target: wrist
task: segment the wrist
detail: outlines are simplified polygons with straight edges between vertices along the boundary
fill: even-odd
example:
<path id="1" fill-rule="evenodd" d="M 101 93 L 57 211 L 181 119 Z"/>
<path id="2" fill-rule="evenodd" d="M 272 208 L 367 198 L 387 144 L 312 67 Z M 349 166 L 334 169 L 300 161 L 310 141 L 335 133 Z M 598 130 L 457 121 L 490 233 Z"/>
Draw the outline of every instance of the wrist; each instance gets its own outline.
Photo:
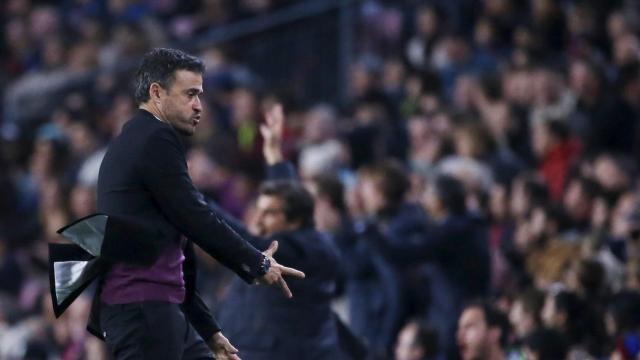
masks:
<path id="1" fill-rule="evenodd" d="M 279 151 L 274 151 L 272 152 L 266 152 L 265 155 L 265 159 L 268 165 L 273 165 L 284 160 L 281 152 Z"/>
<path id="2" fill-rule="evenodd" d="M 263 257 L 259 265 L 258 271 L 258 275 L 260 276 L 264 276 L 269 270 L 271 266 L 271 264 L 270 260 L 268 256 L 263 256 Z"/>

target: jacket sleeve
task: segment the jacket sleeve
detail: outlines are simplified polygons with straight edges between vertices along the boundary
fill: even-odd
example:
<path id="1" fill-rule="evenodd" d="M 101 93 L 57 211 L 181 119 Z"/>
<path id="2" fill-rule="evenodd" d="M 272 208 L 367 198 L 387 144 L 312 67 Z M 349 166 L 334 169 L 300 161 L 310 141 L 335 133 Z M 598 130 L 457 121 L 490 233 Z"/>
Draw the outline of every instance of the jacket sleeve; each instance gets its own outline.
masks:
<path id="1" fill-rule="evenodd" d="M 219 215 L 224 222 L 242 237 L 248 241 L 256 248 L 260 250 L 264 244 L 264 239 L 261 238 L 250 233 L 246 226 L 239 220 L 222 208 L 212 201 L 208 201 L 208 205 L 213 211 Z"/>
<path id="2" fill-rule="evenodd" d="M 210 340 L 213 334 L 221 330 L 219 325 L 212 315 L 208 307 L 201 297 L 197 289 L 197 275 L 196 256 L 194 251 L 192 242 L 188 241 L 185 249 L 184 276 L 185 280 L 186 294 L 185 300 L 181 306 L 188 320 L 201 337 L 206 341 Z"/>
<path id="3" fill-rule="evenodd" d="M 291 162 L 286 161 L 282 161 L 272 165 L 268 166 L 266 170 L 267 180 L 286 180 L 299 181 L 298 175 L 294 166 Z"/>
<path id="4" fill-rule="evenodd" d="M 259 266 L 263 258 L 262 254 L 241 237 L 222 220 L 219 215 L 208 207 L 202 195 L 194 186 L 188 174 L 184 150 L 180 141 L 174 130 L 169 127 L 163 127 L 154 131 L 147 140 L 141 162 L 141 170 L 143 182 L 162 213 L 176 228 L 210 255 L 235 272 L 244 280 L 250 284 L 259 274 Z"/>
<path id="5" fill-rule="evenodd" d="M 399 234 L 392 231 L 385 231 L 379 228 L 374 224 L 369 224 L 365 229 L 366 236 L 375 247 L 389 260 L 395 263 L 403 263 L 405 264 L 418 263 L 435 259 L 442 255 L 447 251 L 451 244 L 451 234 L 439 228 L 431 228 L 427 231 L 415 231 Z"/>

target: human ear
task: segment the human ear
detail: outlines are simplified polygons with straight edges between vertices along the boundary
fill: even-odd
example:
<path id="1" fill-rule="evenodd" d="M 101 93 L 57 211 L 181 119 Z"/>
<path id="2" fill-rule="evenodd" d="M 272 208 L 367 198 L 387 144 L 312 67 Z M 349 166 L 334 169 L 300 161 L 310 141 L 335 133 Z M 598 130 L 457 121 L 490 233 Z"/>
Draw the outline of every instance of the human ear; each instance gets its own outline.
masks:
<path id="1" fill-rule="evenodd" d="M 162 91 L 162 87 L 157 82 L 153 82 L 150 86 L 149 91 L 149 95 L 151 100 L 158 101 L 160 98 L 160 92 Z"/>

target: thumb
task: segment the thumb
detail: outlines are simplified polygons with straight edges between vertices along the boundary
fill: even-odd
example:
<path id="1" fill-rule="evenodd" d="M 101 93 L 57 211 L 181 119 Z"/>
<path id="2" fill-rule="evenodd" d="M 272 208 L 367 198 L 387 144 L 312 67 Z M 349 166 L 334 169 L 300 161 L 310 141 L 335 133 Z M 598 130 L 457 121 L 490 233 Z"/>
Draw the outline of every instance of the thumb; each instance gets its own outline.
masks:
<path id="1" fill-rule="evenodd" d="M 277 251 L 278 247 L 278 241 L 273 241 L 270 245 L 268 249 L 264 252 L 265 254 L 266 255 L 272 257 L 275 252 Z"/>

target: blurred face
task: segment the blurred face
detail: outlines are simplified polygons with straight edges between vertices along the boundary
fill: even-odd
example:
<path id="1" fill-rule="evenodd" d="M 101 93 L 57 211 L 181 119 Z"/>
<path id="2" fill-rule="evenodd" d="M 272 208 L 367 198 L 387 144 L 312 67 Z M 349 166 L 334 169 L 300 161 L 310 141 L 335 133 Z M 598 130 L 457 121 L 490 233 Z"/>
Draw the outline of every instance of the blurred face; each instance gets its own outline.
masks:
<path id="1" fill-rule="evenodd" d="M 201 190 L 209 188 L 216 180 L 215 165 L 203 149 L 194 149 L 188 153 L 187 160 L 189 176 L 190 176 L 194 185 Z"/>
<path id="2" fill-rule="evenodd" d="M 626 187 L 629 181 L 628 175 L 619 167 L 618 167 L 613 159 L 607 156 L 602 156 L 597 158 L 594 165 L 594 174 L 597 181 L 607 190 L 617 190 Z"/>
<path id="3" fill-rule="evenodd" d="M 78 185 L 73 188 L 70 199 L 70 203 L 71 211 L 75 218 L 79 218 L 90 215 L 91 213 L 95 211 L 95 190 L 94 188 Z"/>
<path id="4" fill-rule="evenodd" d="M 256 105 L 256 101 L 255 97 L 253 93 L 246 89 L 241 88 L 234 91 L 231 103 L 233 120 L 232 121 L 234 126 L 238 127 L 244 122 L 250 121 L 254 121 Z"/>
<path id="5" fill-rule="evenodd" d="M 587 93 L 596 91 L 597 87 L 597 79 L 595 75 L 590 70 L 586 64 L 582 62 L 575 62 L 571 64 L 570 71 L 570 85 L 573 91 L 579 95 L 583 95 Z"/>
<path id="6" fill-rule="evenodd" d="M 573 219 L 580 220 L 588 219 L 591 211 L 591 201 L 584 193 L 583 195 L 582 187 L 579 181 L 572 181 L 569 185 L 564 195 L 563 202 L 565 208 Z"/>
<path id="7" fill-rule="evenodd" d="M 420 34 L 427 37 L 431 37 L 437 33 L 438 27 L 438 18 L 436 14 L 432 8 L 424 8 L 419 10 L 416 21 L 419 35 Z"/>
<path id="8" fill-rule="evenodd" d="M 381 210 L 386 206 L 386 202 L 382 193 L 379 188 L 378 184 L 378 180 L 373 177 L 369 176 L 365 176 L 361 179 L 360 194 L 362 204 L 366 213 L 370 215 L 374 215 Z"/>
<path id="9" fill-rule="evenodd" d="M 415 338 L 417 330 L 417 325 L 411 323 L 403 328 L 398 336 L 398 340 L 396 344 L 395 351 L 395 360 L 421 360 L 424 356 L 424 350 L 422 347 L 415 345 Z"/>
<path id="10" fill-rule="evenodd" d="M 530 333 L 534 329 L 535 325 L 532 315 L 526 313 L 523 306 L 521 301 L 516 301 L 511 308 L 509 315 L 509 319 L 518 338 L 522 339 Z"/>
<path id="11" fill-rule="evenodd" d="M 485 359 L 489 346 L 489 330 L 486 323 L 483 312 L 478 308 L 467 308 L 461 315 L 458 326 L 457 340 L 461 356 L 463 360 L 478 360 Z"/>
<path id="12" fill-rule="evenodd" d="M 552 148 L 553 144 L 553 140 L 548 131 L 546 127 L 542 122 L 538 122 L 538 123 L 534 125 L 533 132 L 532 146 L 535 154 L 539 159 L 545 156 L 550 149 Z"/>
<path id="13" fill-rule="evenodd" d="M 454 140 L 455 150 L 458 155 L 469 158 L 475 158 L 481 154 L 480 144 L 473 138 L 472 134 L 465 130 L 455 132 Z"/>
<path id="14" fill-rule="evenodd" d="M 436 219 L 441 218 L 444 214 L 444 209 L 437 192 L 436 188 L 434 184 L 428 184 L 423 194 L 422 199 L 422 206 L 426 209 L 430 216 Z"/>
<path id="15" fill-rule="evenodd" d="M 496 220 L 501 220 L 507 218 L 507 193 L 505 187 L 501 185 L 494 185 L 491 189 L 489 202 L 489 206 L 491 214 Z"/>
<path id="16" fill-rule="evenodd" d="M 270 236 L 278 232 L 287 230 L 290 226 L 286 218 L 284 211 L 284 203 L 282 199 L 274 196 L 264 195 L 260 195 L 256 203 L 256 213 L 255 217 L 256 225 L 256 229 L 259 236 Z"/>
<path id="17" fill-rule="evenodd" d="M 170 123 L 177 131 L 184 135 L 189 136 L 193 135 L 201 117 L 202 107 L 200 97 L 203 91 L 202 86 L 203 81 L 201 74 L 184 70 L 179 70 L 175 72 L 173 81 L 167 90 L 160 88 L 159 92 L 160 100 L 159 109 L 164 119 Z"/>
<path id="18" fill-rule="evenodd" d="M 629 29 L 626 21 L 622 12 L 613 12 L 607 20 L 607 31 L 610 39 L 614 39 L 618 38 L 627 33 Z"/>
<path id="19" fill-rule="evenodd" d="M 623 35 L 622 35 L 615 39 L 613 45 L 613 55 L 615 64 L 622 65 L 630 63 L 637 60 L 640 55 L 640 42 L 634 34 L 628 33 Z"/>
<path id="20" fill-rule="evenodd" d="M 562 85 L 560 80 L 557 75 L 549 71 L 541 70 L 534 73 L 532 86 L 533 84 L 535 102 L 540 105 L 547 105 L 555 101 L 559 95 Z"/>

